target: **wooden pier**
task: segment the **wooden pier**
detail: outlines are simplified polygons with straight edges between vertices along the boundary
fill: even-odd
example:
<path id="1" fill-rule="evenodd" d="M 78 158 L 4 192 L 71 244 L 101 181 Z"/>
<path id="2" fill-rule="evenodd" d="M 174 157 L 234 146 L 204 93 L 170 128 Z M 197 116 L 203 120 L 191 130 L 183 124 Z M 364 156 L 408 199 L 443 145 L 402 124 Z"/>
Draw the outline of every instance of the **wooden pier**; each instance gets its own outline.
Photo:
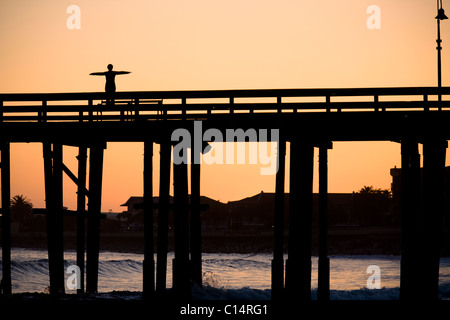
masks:
<path id="1" fill-rule="evenodd" d="M 171 157 L 171 135 L 174 130 L 184 128 L 194 136 L 194 121 L 202 121 L 203 130 L 214 128 L 224 133 L 228 129 L 279 129 L 278 166 L 275 189 L 272 276 L 272 298 L 277 301 L 286 298 L 307 301 L 311 299 L 312 190 L 315 148 L 319 148 L 319 259 L 318 300 L 329 300 L 330 272 L 328 253 L 327 190 L 328 151 L 337 141 L 388 141 L 401 144 L 402 170 L 402 243 L 400 296 L 402 300 L 438 300 L 439 251 L 442 240 L 441 233 L 443 213 L 445 152 L 450 134 L 450 88 L 422 87 L 403 88 L 300 89 L 141 92 L 117 92 L 114 106 L 104 105 L 105 93 L 0 94 L 0 153 L 1 169 L 3 294 L 8 295 L 12 292 L 11 274 L 10 181 L 10 144 L 23 142 L 42 143 L 44 167 L 50 291 L 55 295 L 64 294 L 63 227 L 62 179 L 65 173 L 77 185 L 77 264 L 82 272 L 82 285 L 78 292 L 96 293 L 98 289 L 98 271 L 100 240 L 103 159 L 108 142 L 144 142 L 144 167 L 143 178 L 145 226 L 145 246 L 143 261 L 143 292 L 146 299 L 166 295 L 169 204 L 170 182 L 174 184 L 174 232 L 173 291 L 179 299 L 190 298 L 190 283 L 202 284 L 202 254 L 200 186 L 201 164 L 173 164 Z M 153 203 L 153 144 L 160 144 L 159 202 L 157 206 Z M 75 146 L 79 148 L 77 177 L 64 165 L 63 146 Z M 284 218 L 285 180 L 290 180 L 288 222 Z M 157 249 L 154 253 L 153 210 L 158 209 Z M 283 260 L 284 230 L 288 223 L 288 260 Z M 423 177 L 420 173 L 419 144 L 424 144 Z M 269 140 L 274 137 L 260 135 L 258 141 Z M 288 178 L 285 169 L 287 160 L 291 166 Z M 290 147 L 290 158 L 286 159 L 287 142 Z M 192 159 L 198 159 L 200 153 L 192 152 Z M 189 189 L 188 170 L 191 176 Z"/>

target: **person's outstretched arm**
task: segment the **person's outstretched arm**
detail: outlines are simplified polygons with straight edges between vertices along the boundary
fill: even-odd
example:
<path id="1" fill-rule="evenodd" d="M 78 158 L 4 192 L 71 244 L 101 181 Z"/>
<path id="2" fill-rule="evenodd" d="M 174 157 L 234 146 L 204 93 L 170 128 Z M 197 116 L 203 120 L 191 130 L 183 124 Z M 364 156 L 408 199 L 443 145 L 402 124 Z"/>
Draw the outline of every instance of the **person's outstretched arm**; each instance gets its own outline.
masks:
<path id="1" fill-rule="evenodd" d="M 90 73 L 89 75 L 105 75 L 105 72 L 92 72 L 94 73 Z"/>
<path id="2" fill-rule="evenodd" d="M 127 71 L 115 71 L 115 73 L 120 75 L 121 74 L 128 74 L 132 72 Z"/>

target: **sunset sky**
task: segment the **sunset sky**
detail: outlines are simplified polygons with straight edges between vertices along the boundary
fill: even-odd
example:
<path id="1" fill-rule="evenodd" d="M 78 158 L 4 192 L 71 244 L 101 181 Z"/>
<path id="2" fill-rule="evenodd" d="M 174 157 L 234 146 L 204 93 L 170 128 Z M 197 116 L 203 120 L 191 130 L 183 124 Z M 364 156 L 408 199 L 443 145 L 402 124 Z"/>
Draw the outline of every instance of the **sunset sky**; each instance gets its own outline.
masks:
<path id="1" fill-rule="evenodd" d="M 1 0 L 0 5 L 0 93 L 57 92 L 96 92 L 104 90 L 104 78 L 88 76 L 90 72 L 104 71 L 110 62 L 116 70 L 129 70 L 131 74 L 118 77 L 115 82 L 119 91 L 297 88 L 437 86 L 436 49 L 436 1 L 426 0 L 328 0 L 318 1 L 296 0 L 107 0 Z M 329 153 L 329 192 L 353 192 L 366 185 L 390 189 L 391 178 L 388 169 L 400 166 L 400 145 L 391 142 L 337 143 Z M 102 211 L 123 211 L 121 205 L 131 196 L 142 195 L 143 143 L 109 143 L 105 155 Z M 275 176 L 260 176 L 260 165 L 202 165 L 201 194 L 224 202 L 236 200 L 262 192 L 274 192 Z M 12 195 L 22 194 L 30 198 L 36 207 L 44 207 L 42 144 L 12 144 Z M 449 85 L 450 37 L 450 21 L 442 21 L 443 86 Z M 366 12 L 371 4 L 381 9 L 381 29 L 369 29 L 366 23 L 371 14 Z M 66 21 L 72 15 L 65 11 L 71 4 L 80 7 L 80 29 L 68 29 Z M 76 197 L 74 184 L 66 177 L 64 206 L 75 209 Z M 65 147 L 65 164 L 76 172 L 76 148 Z M 155 145 L 155 163 L 159 160 L 159 147 Z M 443 4 L 450 14 L 450 1 L 443 0 Z"/>

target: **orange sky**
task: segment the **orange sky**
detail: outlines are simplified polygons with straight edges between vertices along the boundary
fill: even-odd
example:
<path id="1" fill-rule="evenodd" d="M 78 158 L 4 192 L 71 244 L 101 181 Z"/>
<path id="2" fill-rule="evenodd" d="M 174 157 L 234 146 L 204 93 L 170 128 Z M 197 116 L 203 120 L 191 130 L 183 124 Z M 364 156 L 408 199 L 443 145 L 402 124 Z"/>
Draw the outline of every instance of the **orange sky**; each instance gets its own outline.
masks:
<path id="1" fill-rule="evenodd" d="M 119 77 L 116 81 L 118 91 L 286 88 L 404 86 L 433 86 L 437 84 L 436 63 L 436 2 L 429 0 L 340 0 L 309 1 L 305 0 L 98 0 L 39 0 L 1 0 L 0 5 L 0 92 L 71 92 L 104 90 L 104 78 L 88 76 L 90 72 L 106 70 L 107 63 L 113 63 L 116 70 L 130 70 L 132 74 Z M 366 185 L 390 189 L 389 168 L 400 167 L 400 148 L 398 144 L 386 142 L 358 143 L 335 143 L 329 154 L 329 192 L 353 192 Z M 138 143 L 109 143 L 105 155 L 103 198 L 102 210 L 122 211 L 121 205 L 131 195 L 142 195 L 143 145 Z M 224 202 L 250 196 L 261 191 L 273 192 L 275 176 L 260 176 L 260 165 L 203 165 L 201 194 Z M 12 194 L 25 194 L 38 207 L 44 207 L 42 144 L 13 144 L 12 149 Z M 449 83 L 450 21 L 442 21 L 443 52 L 443 86 Z M 366 27 L 368 5 L 374 4 L 381 8 L 381 30 L 371 30 Z M 81 9 L 81 29 L 68 30 L 66 8 L 74 3 Z M 66 177 L 64 205 L 75 209 L 75 188 Z M 66 164 L 76 172 L 76 149 L 66 146 L 64 155 Z M 158 147 L 155 145 L 155 160 L 158 161 Z"/>

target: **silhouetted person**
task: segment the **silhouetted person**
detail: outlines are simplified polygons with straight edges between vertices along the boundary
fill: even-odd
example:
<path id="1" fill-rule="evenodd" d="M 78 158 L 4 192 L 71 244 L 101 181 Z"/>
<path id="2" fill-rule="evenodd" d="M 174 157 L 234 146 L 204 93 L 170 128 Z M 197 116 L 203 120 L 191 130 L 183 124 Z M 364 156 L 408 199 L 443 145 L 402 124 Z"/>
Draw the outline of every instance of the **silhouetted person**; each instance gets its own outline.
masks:
<path id="1" fill-rule="evenodd" d="M 90 75 L 104 75 L 106 78 L 105 90 L 106 96 L 106 104 L 109 105 L 113 105 L 114 103 L 114 94 L 116 90 L 115 81 L 115 77 L 116 75 L 127 74 L 132 73 L 128 71 L 113 71 L 113 66 L 114 65 L 110 64 L 107 67 L 108 71 L 102 72 L 98 72 L 90 73 Z"/>

